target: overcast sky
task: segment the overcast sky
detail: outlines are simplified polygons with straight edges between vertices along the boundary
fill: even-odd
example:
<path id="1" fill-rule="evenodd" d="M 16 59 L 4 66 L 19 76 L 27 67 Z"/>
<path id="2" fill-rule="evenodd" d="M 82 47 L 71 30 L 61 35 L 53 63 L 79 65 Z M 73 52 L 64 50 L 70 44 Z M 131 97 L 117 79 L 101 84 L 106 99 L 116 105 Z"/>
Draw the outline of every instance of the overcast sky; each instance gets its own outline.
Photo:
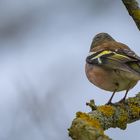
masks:
<path id="1" fill-rule="evenodd" d="M 71 122 L 74 118 L 77 111 L 87 112 L 91 110 L 84 104 L 89 100 L 94 98 L 97 105 L 105 104 L 111 96 L 111 92 L 104 91 L 92 85 L 87 79 L 85 75 L 85 59 L 88 53 L 92 39 L 98 32 L 107 32 L 116 40 L 128 45 L 132 49 L 140 56 L 140 34 L 132 19 L 128 14 L 121 0 L 46 0 L 14 0 L 10 1 L 6 0 L 2 0 L 0 3 L 0 81 L 0 125 L 0 140 L 54 140 L 70 140 L 67 130 L 70 126 Z M 118 129 L 110 129 L 105 133 L 115 140 L 131 140 L 132 138 L 139 139 L 140 122 L 136 122 L 132 124 L 130 123 L 125 131 Z M 129 97 L 133 96 L 140 91 L 140 83 L 128 93 Z M 114 102 L 117 101 L 124 96 L 124 92 L 121 92 L 115 95 Z"/>

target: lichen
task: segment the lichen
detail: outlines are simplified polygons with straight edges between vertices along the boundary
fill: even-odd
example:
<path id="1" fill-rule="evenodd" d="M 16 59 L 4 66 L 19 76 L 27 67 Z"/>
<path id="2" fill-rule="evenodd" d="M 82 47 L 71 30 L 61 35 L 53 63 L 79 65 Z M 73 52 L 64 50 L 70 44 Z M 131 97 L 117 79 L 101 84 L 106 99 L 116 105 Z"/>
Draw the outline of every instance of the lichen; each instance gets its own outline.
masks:
<path id="1" fill-rule="evenodd" d="M 114 106 L 106 105 L 102 105 L 104 106 L 100 106 L 96 109 L 99 111 L 104 115 L 107 117 L 109 117 L 113 116 L 113 115 L 115 112 L 114 108 L 112 107 Z"/>
<path id="2" fill-rule="evenodd" d="M 69 136 L 70 136 L 75 140 L 102 140 L 100 139 L 105 140 L 112 140 L 109 137 L 104 134 L 104 131 L 99 121 L 95 118 L 90 116 L 90 114 L 83 113 L 81 112 L 77 112 L 76 115 L 76 120 L 75 118 L 70 129 L 68 129 L 69 131 Z"/>
<path id="3" fill-rule="evenodd" d="M 67 130 L 69 130 L 69 136 L 71 136 L 73 140 L 108 140 L 109 138 L 105 136 L 104 131 L 112 127 L 112 128 L 116 128 L 117 127 L 123 129 L 125 129 L 128 123 L 131 123 L 140 119 L 140 93 L 135 96 L 137 97 L 132 97 L 127 99 L 123 102 L 118 102 L 112 105 L 109 105 L 95 106 L 98 107 L 88 113 L 77 112 L 77 116 L 76 117 L 73 121 L 71 127 Z"/>
<path id="4" fill-rule="evenodd" d="M 133 14 L 135 19 L 140 20 L 140 10 L 132 10 L 132 14 Z"/>
<path id="5" fill-rule="evenodd" d="M 129 105 L 133 105 L 131 104 L 138 106 L 140 105 L 140 101 L 139 98 L 129 98 L 127 101 L 128 106 Z M 137 95 L 137 97 L 138 97 L 138 96 Z"/>
<path id="6" fill-rule="evenodd" d="M 122 129 L 126 129 L 127 124 L 128 116 L 127 112 L 123 109 L 120 108 L 119 114 L 118 115 L 117 126 Z"/>
<path id="7" fill-rule="evenodd" d="M 132 104 L 129 105 L 131 111 L 131 115 L 134 117 L 139 117 L 140 115 L 140 107 L 136 106 Z"/>
<path id="8" fill-rule="evenodd" d="M 85 113 L 79 112 L 77 112 L 76 117 L 81 119 L 85 121 L 88 125 L 94 127 L 98 129 L 102 129 L 100 124 L 98 120 L 96 119 L 91 118 L 90 115 L 89 115 Z"/>
<path id="9" fill-rule="evenodd" d="M 135 118 L 140 117 L 140 102 L 139 98 L 140 94 L 139 95 L 138 93 L 136 97 L 138 98 L 129 98 L 128 101 L 128 106 L 130 111 L 130 115 Z"/>

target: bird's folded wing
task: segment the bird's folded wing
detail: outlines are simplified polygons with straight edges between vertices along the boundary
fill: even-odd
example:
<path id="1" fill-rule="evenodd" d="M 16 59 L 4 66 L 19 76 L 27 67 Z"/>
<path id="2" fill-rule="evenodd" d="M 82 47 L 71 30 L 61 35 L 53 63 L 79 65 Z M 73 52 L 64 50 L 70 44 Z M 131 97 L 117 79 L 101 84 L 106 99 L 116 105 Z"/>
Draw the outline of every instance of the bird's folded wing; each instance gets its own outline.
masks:
<path id="1" fill-rule="evenodd" d="M 103 51 L 97 52 L 93 52 L 88 56 L 86 60 L 87 60 L 88 63 L 92 64 L 101 65 L 107 67 L 111 69 L 115 69 L 122 70 L 128 72 L 134 72 L 136 74 L 140 75 L 140 61 L 139 57 L 131 53 L 131 56 L 129 51 L 121 52 L 123 51 L 119 52 L 105 50 Z"/>

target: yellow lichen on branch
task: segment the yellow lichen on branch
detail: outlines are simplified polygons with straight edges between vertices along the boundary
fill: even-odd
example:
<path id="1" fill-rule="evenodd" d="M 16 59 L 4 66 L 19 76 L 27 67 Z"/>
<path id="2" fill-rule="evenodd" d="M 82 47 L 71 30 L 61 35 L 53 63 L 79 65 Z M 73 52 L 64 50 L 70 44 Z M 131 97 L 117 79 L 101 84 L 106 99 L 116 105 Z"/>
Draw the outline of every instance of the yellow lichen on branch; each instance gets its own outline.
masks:
<path id="1" fill-rule="evenodd" d="M 104 134 L 104 131 L 110 128 L 115 128 L 117 127 L 121 129 L 126 129 L 128 123 L 131 123 L 140 119 L 140 93 L 136 95 L 136 97 L 130 98 L 129 98 L 124 102 L 119 102 L 111 105 L 107 105 L 97 106 L 93 103 L 93 99 L 90 103 L 87 104 L 91 107 L 92 111 L 88 113 L 85 113 L 79 112 L 76 114 L 76 118 L 74 119 L 70 128 L 69 129 L 69 134 L 73 140 L 110 140 L 110 138 Z"/>
<path id="2" fill-rule="evenodd" d="M 102 130 L 100 131 L 104 130 L 100 128 L 102 127 L 101 126 L 98 120 L 96 119 L 91 118 L 90 116 L 85 113 L 80 112 L 76 112 L 78 113 L 76 114 L 77 118 L 84 120 L 82 121 L 86 121 L 86 123 L 90 126 L 97 128 L 97 129 L 101 129 Z"/>
<path id="3" fill-rule="evenodd" d="M 80 112 L 77 112 L 76 117 L 73 122 L 71 128 L 69 130 L 69 136 L 71 136 L 73 140 L 99 140 L 97 139 L 102 140 L 110 140 L 105 134 L 104 136 L 104 131 L 98 119 L 94 118 L 93 118 L 88 114 Z"/>
<path id="4" fill-rule="evenodd" d="M 105 116 L 109 117 L 113 115 L 115 110 L 114 111 L 114 107 L 113 106 L 109 106 L 105 105 L 107 106 L 100 106 L 96 109 L 99 111 L 105 115 Z"/>

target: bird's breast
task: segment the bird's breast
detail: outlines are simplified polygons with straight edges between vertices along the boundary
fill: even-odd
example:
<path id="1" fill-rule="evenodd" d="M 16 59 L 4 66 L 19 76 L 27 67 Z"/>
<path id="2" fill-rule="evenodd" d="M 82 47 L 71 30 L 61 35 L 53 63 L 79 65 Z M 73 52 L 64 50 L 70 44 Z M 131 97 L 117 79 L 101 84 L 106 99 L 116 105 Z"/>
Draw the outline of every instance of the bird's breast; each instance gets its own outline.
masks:
<path id="1" fill-rule="evenodd" d="M 138 81 L 128 79 L 128 78 L 123 75 L 127 73 L 125 71 L 125 73 L 118 71 L 114 71 L 116 70 L 109 69 L 96 65 L 94 65 L 86 64 L 86 68 L 85 69 L 88 80 L 95 85 L 100 88 L 108 91 L 113 91 L 117 90 L 118 91 L 127 90 L 128 88 L 132 88 L 137 82 Z"/>

